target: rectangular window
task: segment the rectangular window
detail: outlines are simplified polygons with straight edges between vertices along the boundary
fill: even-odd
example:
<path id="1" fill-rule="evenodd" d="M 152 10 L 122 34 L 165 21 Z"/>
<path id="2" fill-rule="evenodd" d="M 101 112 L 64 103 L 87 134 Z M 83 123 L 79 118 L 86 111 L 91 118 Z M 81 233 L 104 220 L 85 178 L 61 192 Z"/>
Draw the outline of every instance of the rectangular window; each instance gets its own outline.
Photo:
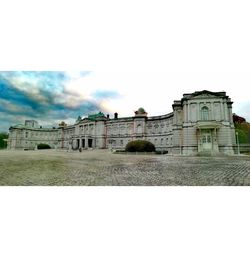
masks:
<path id="1" fill-rule="evenodd" d="M 209 111 L 208 107 L 204 106 L 203 108 L 202 106 L 201 113 L 201 119 L 204 120 L 209 120 Z"/>

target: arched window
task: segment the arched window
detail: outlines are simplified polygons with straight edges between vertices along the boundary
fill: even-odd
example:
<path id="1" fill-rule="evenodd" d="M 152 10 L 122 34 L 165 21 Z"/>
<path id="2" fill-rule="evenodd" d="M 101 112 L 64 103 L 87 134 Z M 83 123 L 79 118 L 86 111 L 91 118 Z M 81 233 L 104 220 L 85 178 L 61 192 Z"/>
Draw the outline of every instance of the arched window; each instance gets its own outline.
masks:
<path id="1" fill-rule="evenodd" d="M 201 120 L 209 120 L 209 111 L 208 107 L 204 106 L 203 108 L 202 106 L 201 113 Z"/>

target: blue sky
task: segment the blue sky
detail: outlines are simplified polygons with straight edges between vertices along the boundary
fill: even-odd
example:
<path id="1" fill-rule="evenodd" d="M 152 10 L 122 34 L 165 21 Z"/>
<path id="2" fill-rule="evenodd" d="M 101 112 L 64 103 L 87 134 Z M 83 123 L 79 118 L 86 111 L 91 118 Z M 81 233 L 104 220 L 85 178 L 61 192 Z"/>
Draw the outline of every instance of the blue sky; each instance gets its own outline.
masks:
<path id="1" fill-rule="evenodd" d="M 248 73 L 224 73 L 152 72 L 118 72 L 58 71 L 4 71 L 0 73 L 0 131 L 7 131 L 10 126 L 17 124 L 24 123 L 25 119 L 34 119 L 44 126 L 57 126 L 59 122 L 64 121 L 69 124 L 73 124 L 79 115 L 84 116 L 101 111 L 112 116 L 114 112 L 118 112 L 120 116 L 133 116 L 135 110 L 142 106 L 148 112 L 149 116 L 165 114 L 172 111 L 172 104 L 174 100 L 181 99 L 183 94 L 206 89 L 212 91 L 225 91 L 232 99 L 234 103 L 232 111 L 244 117 L 249 121 L 250 119 L 250 100 L 248 95 L 245 90 L 250 83 L 250 78 Z"/>

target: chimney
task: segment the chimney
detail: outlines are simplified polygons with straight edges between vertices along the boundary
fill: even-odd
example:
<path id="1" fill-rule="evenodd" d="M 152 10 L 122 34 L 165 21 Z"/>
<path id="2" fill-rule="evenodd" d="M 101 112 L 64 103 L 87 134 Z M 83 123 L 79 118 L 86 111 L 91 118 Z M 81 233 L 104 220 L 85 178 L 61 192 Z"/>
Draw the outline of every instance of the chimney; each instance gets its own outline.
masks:
<path id="1" fill-rule="evenodd" d="M 114 113 L 114 119 L 118 119 L 118 113 L 116 113 L 118 112 Z"/>

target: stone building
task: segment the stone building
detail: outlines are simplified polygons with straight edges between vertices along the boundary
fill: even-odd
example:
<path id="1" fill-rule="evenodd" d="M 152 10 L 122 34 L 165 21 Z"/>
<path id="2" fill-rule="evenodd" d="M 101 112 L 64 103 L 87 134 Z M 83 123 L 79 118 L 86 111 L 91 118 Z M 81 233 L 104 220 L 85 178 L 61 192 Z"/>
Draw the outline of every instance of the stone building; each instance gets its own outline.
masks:
<path id="1" fill-rule="evenodd" d="M 10 134 L 8 144 L 9 149 L 35 149 L 38 144 L 43 143 L 49 144 L 52 148 L 63 149 L 96 148 L 124 149 L 127 143 L 133 140 L 140 139 L 148 140 L 155 145 L 157 150 L 164 150 L 171 154 L 195 155 L 200 154 L 234 154 L 235 142 L 235 132 L 232 113 L 232 102 L 225 92 L 212 92 L 204 90 L 195 92 L 190 94 L 184 94 L 182 99 L 174 102 L 172 106 L 174 111 L 165 115 L 148 117 L 147 113 L 143 108 L 139 108 L 132 117 L 118 117 L 117 112 L 112 119 L 108 116 L 100 112 L 82 119 L 80 115 L 74 125 L 68 125 L 63 122 L 56 128 L 49 129 L 39 127 L 36 121 L 26 121 L 24 125 L 17 125 L 10 128 Z"/>

